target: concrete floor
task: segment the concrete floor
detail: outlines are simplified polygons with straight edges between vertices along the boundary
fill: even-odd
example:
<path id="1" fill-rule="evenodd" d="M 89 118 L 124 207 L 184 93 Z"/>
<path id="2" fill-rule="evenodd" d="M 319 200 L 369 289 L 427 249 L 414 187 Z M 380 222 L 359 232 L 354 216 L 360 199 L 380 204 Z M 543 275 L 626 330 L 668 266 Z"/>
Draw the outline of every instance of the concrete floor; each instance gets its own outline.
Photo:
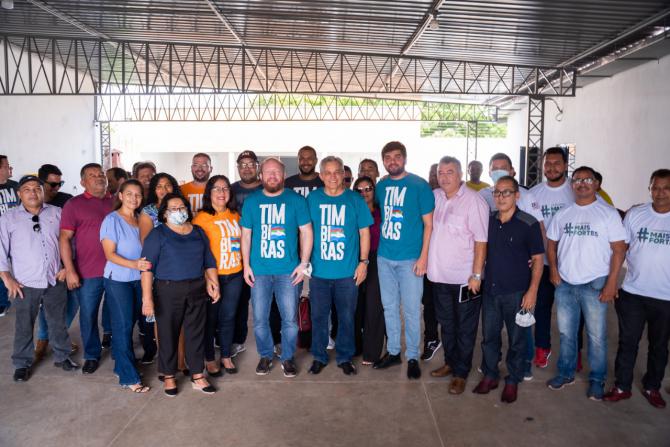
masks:
<path id="1" fill-rule="evenodd" d="M 575 385 L 559 391 L 548 390 L 544 384 L 555 372 L 556 351 L 547 370 L 535 370 L 535 379 L 520 386 L 519 400 L 511 405 L 500 403 L 498 390 L 487 396 L 474 395 L 471 391 L 481 376 L 473 369 L 464 395 L 454 396 L 447 394 L 448 379 L 433 379 L 427 373 L 442 364 L 442 351 L 429 363 L 422 363 L 423 379 L 409 382 L 405 376 L 405 365 L 384 371 L 375 371 L 358 363 L 359 375 L 345 377 L 332 361 L 317 378 L 306 373 L 312 359 L 307 351 L 299 350 L 296 356 L 300 374 L 294 379 L 284 378 L 277 361 L 271 375 L 259 377 L 254 374 L 257 356 L 253 339 L 248 340 L 247 350 L 236 358 L 240 373 L 213 380 L 220 391 L 211 397 L 192 390 L 189 383 L 180 376 L 180 394 L 175 398 L 165 397 L 157 377 L 155 364 L 142 369 L 146 382 L 156 388 L 146 395 L 136 395 L 120 388 L 112 372 L 113 362 L 106 352 L 99 370 L 92 377 L 53 368 L 51 355 L 33 369 L 33 376 L 28 383 L 13 383 L 10 357 L 14 326 L 13 308 L 0 322 L 0 446 L 191 446 L 195 445 L 246 446 L 512 446 L 670 446 L 669 411 L 652 408 L 640 394 L 639 383 L 646 355 L 639 358 L 633 399 L 615 404 L 593 402 L 586 399 L 587 372 L 580 373 Z M 616 316 L 612 309 L 610 315 L 610 378 L 616 347 Z M 72 327 L 73 340 L 79 344 L 78 328 Z M 474 366 L 479 364 L 481 356 L 477 345 Z M 646 354 L 646 342 L 640 350 Z"/>

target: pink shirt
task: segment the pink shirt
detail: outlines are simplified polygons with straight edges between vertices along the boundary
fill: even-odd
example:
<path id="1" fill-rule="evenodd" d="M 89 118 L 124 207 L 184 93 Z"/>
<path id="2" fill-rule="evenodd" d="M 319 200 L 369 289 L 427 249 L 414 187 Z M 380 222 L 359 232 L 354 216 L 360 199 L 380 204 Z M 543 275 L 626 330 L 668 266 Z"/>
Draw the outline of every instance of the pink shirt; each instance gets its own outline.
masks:
<path id="1" fill-rule="evenodd" d="M 430 241 L 427 272 L 428 279 L 433 282 L 449 284 L 465 284 L 473 272 L 472 267 L 474 256 L 474 242 L 487 242 L 489 215 L 489 208 L 485 200 L 476 191 L 469 189 L 463 182 L 456 195 L 451 199 L 447 199 L 445 192 L 439 188 L 434 190 L 435 202 L 435 208 L 433 216 L 433 228 Z"/>
<path id="2" fill-rule="evenodd" d="M 78 274 L 85 279 L 102 277 L 106 261 L 100 240 L 100 228 L 105 217 L 112 211 L 113 203 L 112 197 L 108 194 L 101 200 L 85 192 L 67 201 L 61 213 L 60 229 L 74 231 L 75 263 Z"/>

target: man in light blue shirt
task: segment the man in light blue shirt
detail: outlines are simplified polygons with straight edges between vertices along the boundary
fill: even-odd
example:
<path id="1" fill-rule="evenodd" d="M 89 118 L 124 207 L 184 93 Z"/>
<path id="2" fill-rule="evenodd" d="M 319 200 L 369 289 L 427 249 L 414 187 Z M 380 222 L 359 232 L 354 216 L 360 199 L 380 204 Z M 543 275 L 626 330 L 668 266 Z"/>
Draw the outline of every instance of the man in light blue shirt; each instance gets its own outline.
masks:
<path id="1" fill-rule="evenodd" d="M 401 363 L 400 352 L 401 347 L 400 340 L 401 331 L 400 304 L 402 306 L 405 319 L 406 355 L 408 366 L 407 374 L 409 379 L 419 379 L 421 372 L 418 363 L 420 339 L 421 300 L 423 289 L 423 277 L 426 272 L 428 256 L 428 247 L 432 230 L 432 215 L 434 207 L 434 196 L 428 183 L 420 177 L 405 171 L 407 156 L 406 148 L 402 143 L 394 141 L 386 144 L 381 153 L 384 166 L 389 175 L 377 185 L 375 195 L 381 210 L 382 225 L 378 253 L 378 263 L 379 279 L 387 332 L 387 354 L 372 366 L 376 369 L 382 369 Z"/>
<path id="2" fill-rule="evenodd" d="M 43 200 L 44 195 L 42 181 L 34 176 L 24 176 L 18 184 L 18 194 L 22 204 L 10 210 L 0 218 L 0 276 L 8 292 L 9 297 L 15 299 L 16 317 L 14 348 L 12 358 L 15 369 L 14 380 L 18 382 L 27 381 L 30 377 L 33 360 L 33 332 L 35 320 L 41 303 L 51 331 L 52 346 L 56 360 L 55 366 L 71 372 L 79 367 L 70 358 L 70 341 L 65 321 L 65 309 L 67 301 L 67 289 L 64 282 L 66 272 L 61 268 L 58 238 L 61 212 L 60 208 L 45 204 Z"/>
<path id="3" fill-rule="evenodd" d="M 336 359 L 338 367 L 342 369 L 345 375 L 356 375 L 356 369 L 351 360 L 355 352 L 354 318 L 356 311 L 358 287 L 366 278 L 370 243 L 369 226 L 373 224 L 373 219 L 370 211 L 362 196 L 345 187 L 345 173 L 343 161 L 336 156 L 328 156 L 321 161 L 319 174 L 325 186 L 314 191 L 308 196 L 307 201 L 316 239 L 311 258 L 313 269 L 310 295 L 312 327 L 312 352 L 314 360 L 309 372 L 318 375 L 328 362 L 327 350 L 329 326 L 328 319 L 331 307 L 334 303 L 337 314 L 338 326 L 336 345 Z"/>
<path id="4" fill-rule="evenodd" d="M 269 312 L 274 293 L 282 319 L 282 352 L 280 358 L 285 377 L 296 377 L 297 371 L 293 357 L 296 346 L 298 330 L 297 323 L 297 310 L 300 284 L 308 267 L 313 241 L 312 228 L 305 199 L 294 191 L 284 188 L 284 164 L 276 158 L 268 158 L 261 163 L 260 172 L 263 189 L 252 194 L 245 199 L 240 222 L 242 229 L 241 245 L 245 282 L 250 285 L 254 319 L 254 327 L 257 349 L 261 357 L 255 374 L 268 375 L 272 366 L 273 343 L 269 328 Z"/>

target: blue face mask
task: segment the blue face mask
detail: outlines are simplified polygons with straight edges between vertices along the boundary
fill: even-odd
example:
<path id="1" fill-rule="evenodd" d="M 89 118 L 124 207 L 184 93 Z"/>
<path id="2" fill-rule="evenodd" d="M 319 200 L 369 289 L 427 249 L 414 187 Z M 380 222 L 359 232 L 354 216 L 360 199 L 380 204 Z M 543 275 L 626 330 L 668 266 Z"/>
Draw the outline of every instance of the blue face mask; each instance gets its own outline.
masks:
<path id="1" fill-rule="evenodd" d="M 181 225 L 185 223 L 187 221 L 188 217 L 188 213 L 185 211 L 174 211 L 172 212 L 168 212 L 167 218 L 168 222 L 174 225 Z"/>
<path id="2" fill-rule="evenodd" d="M 490 173 L 490 175 L 494 184 L 502 177 L 510 175 L 508 171 L 504 170 L 495 170 Z"/>

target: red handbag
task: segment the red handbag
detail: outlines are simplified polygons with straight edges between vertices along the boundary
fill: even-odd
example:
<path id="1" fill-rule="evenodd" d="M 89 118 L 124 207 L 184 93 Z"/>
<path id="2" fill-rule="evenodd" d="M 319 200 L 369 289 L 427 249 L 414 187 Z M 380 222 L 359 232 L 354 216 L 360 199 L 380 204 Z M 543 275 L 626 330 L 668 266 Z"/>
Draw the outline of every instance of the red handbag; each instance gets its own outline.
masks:
<path id="1" fill-rule="evenodd" d="M 310 310 L 310 303 L 308 297 L 301 297 L 299 302 L 298 313 L 298 342 L 297 340 L 298 347 L 305 349 L 310 349 L 311 345 L 311 335 L 312 326 Z"/>

